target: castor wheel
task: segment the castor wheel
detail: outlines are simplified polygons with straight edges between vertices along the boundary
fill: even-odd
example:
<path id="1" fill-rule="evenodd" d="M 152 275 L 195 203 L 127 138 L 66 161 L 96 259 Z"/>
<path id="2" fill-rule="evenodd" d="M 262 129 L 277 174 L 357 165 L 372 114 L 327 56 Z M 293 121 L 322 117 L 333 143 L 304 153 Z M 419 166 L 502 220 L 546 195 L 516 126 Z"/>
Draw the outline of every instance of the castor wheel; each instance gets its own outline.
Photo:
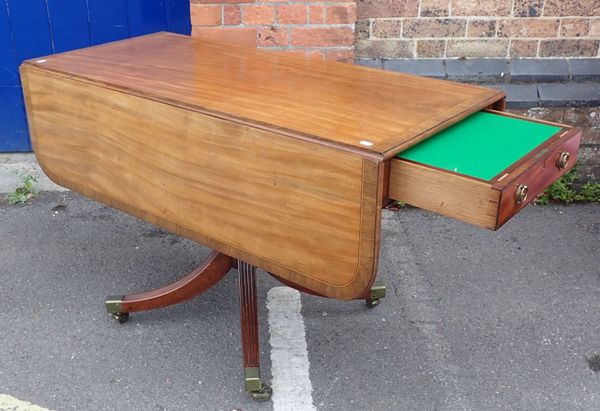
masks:
<path id="1" fill-rule="evenodd" d="M 123 324 L 127 322 L 129 318 L 129 313 L 124 311 L 122 306 L 124 297 L 122 296 L 109 296 L 105 301 L 105 305 L 108 313 L 110 314 L 113 319 L 117 321 L 121 324 Z"/>
<path id="2" fill-rule="evenodd" d="M 386 286 L 381 282 L 375 282 L 371 288 L 370 293 L 370 298 L 365 299 L 366 306 L 369 308 L 373 308 L 381 303 L 381 299 L 386 296 Z"/>
<path id="3" fill-rule="evenodd" d="M 121 324 L 122 324 L 126 323 L 129 319 L 129 313 L 112 313 L 111 316 L 112 318 Z"/>
<path id="4" fill-rule="evenodd" d="M 373 308 L 380 304 L 381 300 L 380 298 L 375 298 L 371 299 L 366 299 L 365 302 L 367 308 Z"/>
<path id="5" fill-rule="evenodd" d="M 272 388 L 267 384 L 261 382 L 260 377 L 260 367 L 244 367 L 244 375 L 245 389 L 251 396 L 254 400 L 259 401 L 266 401 L 270 399 L 272 394 Z"/>
<path id="6" fill-rule="evenodd" d="M 272 392 L 272 388 L 268 385 L 264 383 L 261 383 L 261 387 L 260 390 L 256 391 L 251 391 L 250 394 L 254 400 L 260 402 L 267 401 L 271 398 Z"/>

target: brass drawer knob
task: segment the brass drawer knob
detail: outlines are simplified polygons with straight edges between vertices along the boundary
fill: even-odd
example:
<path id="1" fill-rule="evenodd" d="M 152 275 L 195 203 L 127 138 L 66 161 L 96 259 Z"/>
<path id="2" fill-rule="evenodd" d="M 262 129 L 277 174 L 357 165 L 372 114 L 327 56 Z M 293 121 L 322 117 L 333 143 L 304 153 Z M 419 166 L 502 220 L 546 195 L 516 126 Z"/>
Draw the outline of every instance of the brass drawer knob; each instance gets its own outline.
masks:
<path id="1" fill-rule="evenodd" d="M 527 199 L 528 191 L 528 186 L 523 184 L 521 184 L 517 187 L 515 195 L 516 202 L 517 204 L 521 204 Z"/>
<path id="2" fill-rule="evenodd" d="M 569 162 L 570 157 L 570 153 L 568 152 L 560 152 L 557 158 L 556 162 L 556 166 L 560 169 L 565 169 L 567 166 Z"/>

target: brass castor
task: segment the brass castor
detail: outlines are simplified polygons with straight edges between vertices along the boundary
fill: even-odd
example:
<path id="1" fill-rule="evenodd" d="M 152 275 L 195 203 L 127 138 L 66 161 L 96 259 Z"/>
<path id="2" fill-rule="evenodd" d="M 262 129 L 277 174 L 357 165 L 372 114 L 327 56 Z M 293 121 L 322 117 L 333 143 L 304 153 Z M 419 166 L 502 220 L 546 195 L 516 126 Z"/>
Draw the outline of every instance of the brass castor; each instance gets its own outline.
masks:
<path id="1" fill-rule="evenodd" d="M 123 311 L 122 303 L 124 298 L 123 296 L 110 296 L 106 299 L 105 304 L 107 311 L 113 319 L 117 321 L 121 324 L 123 324 L 127 322 L 129 318 L 129 313 Z"/>
<path id="2" fill-rule="evenodd" d="M 365 301 L 367 308 L 373 308 L 381 303 L 381 299 L 386 296 L 386 286 L 381 282 L 375 282 L 371 288 L 370 293 L 370 298 L 365 299 Z"/>
<path id="3" fill-rule="evenodd" d="M 373 308 L 380 304 L 381 300 L 382 299 L 376 298 L 374 299 L 366 299 L 365 301 L 367 308 Z"/>
<path id="4" fill-rule="evenodd" d="M 262 402 L 267 401 L 271 398 L 272 392 L 272 388 L 268 385 L 264 383 L 261 383 L 261 387 L 260 390 L 256 391 L 250 391 L 250 394 L 255 401 Z"/>
<path id="5" fill-rule="evenodd" d="M 266 401 L 270 399 L 272 394 L 272 388 L 268 385 L 260 381 L 260 367 L 245 367 L 244 372 L 245 388 L 247 392 L 251 395 L 254 400 L 259 401 Z"/>
<path id="6" fill-rule="evenodd" d="M 121 324 L 122 324 L 126 323 L 129 319 L 129 313 L 111 313 L 111 317 L 115 320 Z"/>

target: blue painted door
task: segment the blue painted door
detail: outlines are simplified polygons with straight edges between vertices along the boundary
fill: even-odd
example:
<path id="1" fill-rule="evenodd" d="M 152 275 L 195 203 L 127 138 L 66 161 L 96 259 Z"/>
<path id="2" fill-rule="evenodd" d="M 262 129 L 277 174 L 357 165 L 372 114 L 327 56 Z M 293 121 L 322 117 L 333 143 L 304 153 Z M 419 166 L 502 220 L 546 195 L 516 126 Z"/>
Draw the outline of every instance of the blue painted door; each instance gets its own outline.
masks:
<path id="1" fill-rule="evenodd" d="M 170 31 L 183 34 L 191 34 L 189 0 L 0 0 L 0 152 L 31 151 L 18 67 L 24 59 L 57 53 L 158 31 Z"/>

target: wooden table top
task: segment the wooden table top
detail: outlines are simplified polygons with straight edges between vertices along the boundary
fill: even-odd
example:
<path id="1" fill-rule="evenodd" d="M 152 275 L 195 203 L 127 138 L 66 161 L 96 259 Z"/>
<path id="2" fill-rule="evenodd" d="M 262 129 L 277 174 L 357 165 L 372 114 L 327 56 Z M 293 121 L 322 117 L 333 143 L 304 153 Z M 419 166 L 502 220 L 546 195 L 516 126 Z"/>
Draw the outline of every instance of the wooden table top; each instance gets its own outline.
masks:
<path id="1" fill-rule="evenodd" d="M 68 74 L 79 79 L 155 100 L 289 135 L 298 138 L 314 140 L 372 156 L 388 158 L 434 133 L 499 100 L 505 95 L 502 91 L 345 64 L 217 43 L 169 33 L 159 33 L 33 60 L 25 64 L 39 65 L 49 70 Z"/>

